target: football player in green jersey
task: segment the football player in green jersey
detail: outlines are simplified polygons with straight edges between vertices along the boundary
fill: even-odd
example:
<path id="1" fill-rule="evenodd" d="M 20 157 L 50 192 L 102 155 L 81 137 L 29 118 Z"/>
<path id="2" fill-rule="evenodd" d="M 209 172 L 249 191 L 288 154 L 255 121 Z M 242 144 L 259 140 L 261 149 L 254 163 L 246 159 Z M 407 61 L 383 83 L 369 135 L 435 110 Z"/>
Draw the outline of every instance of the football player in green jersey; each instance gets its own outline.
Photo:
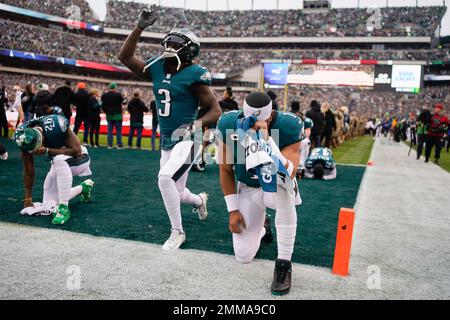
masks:
<path id="1" fill-rule="evenodd" d="M 304 125 L 302 119 L 291 113 L 272 110 L 272 102 L 269 96 L 264 93 L 257 92 L 251 94 L 245 99 L 243 111 L 233 111 L 223 114 L 218 123 L 219 147 L 220 180 L 229 214 L 229 228 L 233 235 L 233 244 L 236 260 L 241 263 L 250 263 L 256 255 L 259 249 L 261 241 L 268 242 L 272 240 L 270 225 L 265 213 L 267 207 L 271 208 L 276 210 L 275 224 L 277 231 L 278 255 L 272 285 L 272 294 L 277 295 L 287 294 L 290 290 L 292 269 L 291 260 L 296 235 L 297 221 L 296 205 L 300 205 L 301 201 L 295 177 L 299 161 L 301 142 L 304 138 Z M 259 131 L 267 142 L 268 149 L 280 162 L 286 174 L 282 175 L 278 174 L 274 179 L 269 175 L 258 176 L 248 170 L 252 145 L 242 145 L 240 126 L 253 116 L 255 123 L 246 132 Z M 276 184 L 276 192 L 265 192 L 263 186 L 264 182 Z"/>
<path id="2" fill-rule="evenodd" d="M 305 177 L 313 179 L 326 180 L 331 180 L 336 179 L 337 174 L 336 165 L 334 160 L 333 155 L 331 150 L 327 148 L 315 148 L 307 159 L 305 163 L 306 172 L 305 173 Z"/>
<path id="3" fill-rule="evenodd" d="M 89 201 L 94 183 L 90 179 L 85 181 L 79 186 L 72 188 L 73 176 L 88 176 L 92 174 L 90 168 L 90 159 L 86 148 L 82 147 L 78 138 L 69 127 L 68 120 L 62 115 L 49 115 L 30 121 L 19 127 L 14 134 L 14 142 L 21 151 L 21 156 L 24 166 L 24 188 L 25 192 L 24 203 L 24 209 L 21 213 L 30 215 L 48 213 L 54 213 L 52 224 L 61 225 L 67 223 L 70 217 L 69 201 L 79 195 L 84 203 Z M 32 197 L 32 190 L 34 182 L 35 173 L 34 156 L 47 156 L 51 161 L 51 167 L 46 177 L 43 188 L 43 202 L 34 204 Z"/>
<path id="4" fill-rule="evenodd" d="M 299 171 L 297 176 L 303 177 L 305 170 L 305 164 L 306 160 L 308 157 L 310 152 L 311 142 L 310 140 L 311 130 L 313 127 L 313 122 L 310 118 L 304 117 L 303 119 L 305 131 L 305 139 L 303 139 L 301 143 L 300 158 L 299 168 L 298 171 Z"/>
<path id="5" fill-rule="evenodd" d="M 207 204 L 208 196 L 205 192 L 198 195 L 192 194 L 186 186 L 189 171 L 194 163 L 200 159 L 202 148 L 201 142 L 197 144 L 190 140 L 192 134 L 203 125 L 215 124 L 221 114 L 221 109 L 213 93 L 209 87 L 211 80 L 211 73 L 205 68 L 192 62 L 199 55 L 200 49 L 199 40 L 193 32 L 185 28 L 171 30 L 162 42 L 162 55 L 145 62 L 135 56 L 136 48 L 141 35 L 146 28 L 154 24 L 158 18 L 158 13 L 147 7 L 141 13 L 136 27 L 125 41 L 118 56 L 119 60 L 135 74 L 153 82 L 153 87 L 158 113 L 161 135 L 161 167 L 158 177 L 158 184 L 171 224 L 171 235 L 163 246 L 163 250 L 176 250 L 185 242 L 186 238 L 182 224 L 180 202 L 192 204 L 200 220 L 207 219 Z M 203 116 L 196 121 L 199 106 L 206 110 Z"/>

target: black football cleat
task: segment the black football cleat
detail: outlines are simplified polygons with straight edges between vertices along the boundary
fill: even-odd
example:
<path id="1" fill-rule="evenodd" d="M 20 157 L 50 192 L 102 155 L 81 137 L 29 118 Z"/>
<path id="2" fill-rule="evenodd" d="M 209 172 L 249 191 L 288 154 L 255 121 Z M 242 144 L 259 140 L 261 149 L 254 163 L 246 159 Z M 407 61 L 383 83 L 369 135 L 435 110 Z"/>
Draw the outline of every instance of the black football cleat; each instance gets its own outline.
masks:
<path id="1" fill-rule="evenodd" d="M 261 241 L 267 244 L 268 244 L 272 243 L 274 239 L 273 234 L 271 227 L 271 220 L 269 215 L 266 215 L 266 218 L 264 223 L 264 227 L 266 231 L 266 232 Z"/>
<path id="2" fill-rule="evenodd" d="M 275 268 L 273 281 L 271 289 L 273 295 L 279 296 L 288 294 L 290 292 L 291 284 L 292 270 L 292 266 L 291 261 L 277 259 Z"/>

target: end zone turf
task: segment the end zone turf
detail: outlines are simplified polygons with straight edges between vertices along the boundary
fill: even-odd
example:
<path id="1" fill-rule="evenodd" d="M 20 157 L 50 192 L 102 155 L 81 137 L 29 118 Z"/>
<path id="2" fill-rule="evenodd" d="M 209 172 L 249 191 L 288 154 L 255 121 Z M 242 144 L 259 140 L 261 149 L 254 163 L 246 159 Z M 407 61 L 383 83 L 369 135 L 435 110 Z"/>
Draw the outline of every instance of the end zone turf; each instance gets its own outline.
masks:
<path id="1" fill-rule="evenodd" d="M 22 166 L 18 152 L 10 141 L 5 141 L 6 146 L 10 153 L 10 160 L 0 163 L 0 221 L 23 224 L 52 229 L 60 229 L 93 235 L 161 244 L 168 238 L 170 225 L 159 192 L 156 178 L 159 166 L 159 153 L 129 150 L 90 149 L 92 163 L 93 179 L 96 183 L 93 193 L 93 202 L 84 205 L 75 200 L 71 202 L 72 217 L 68 224 L 62 227 L 52 227 L 49 217 L 25 217 L 18 215 L 22 205 Z M 338 179 L 334 181 L 325 181 L 303 180 L 299 185 L 304 203 L 298 210 L 299 224 L 293 261 L 308 264 L 332 268 L 336 228 L 340 208 L 354 206 L 365 167 L 338 166 Z M 208 220 L 204 222 L 198 221 L 197 215 L 191 212 L 192 207 L 182 206 L 183 220 L 187 236 L 186 248 L 229 254 L 233 253 L 231 237 L 228 231 L 228 217 L 219 184 L 219 175 L 217 167 L 209 167 L 206 173 L 191 172 L 188 187 L 194 192 L 207 191 L 210 195 Z M 40 157 L 36 162 L 37 166 L 34 193 L 34 201 L 40 201 L 42 196 L 42 183 L 50 164 Z M 269 246 L 263 246 L 257 258 L 266 259 L 276 259 L 276 242 Z M 81 179 L 75 178 L 74 183 L 81 183 Z"/>

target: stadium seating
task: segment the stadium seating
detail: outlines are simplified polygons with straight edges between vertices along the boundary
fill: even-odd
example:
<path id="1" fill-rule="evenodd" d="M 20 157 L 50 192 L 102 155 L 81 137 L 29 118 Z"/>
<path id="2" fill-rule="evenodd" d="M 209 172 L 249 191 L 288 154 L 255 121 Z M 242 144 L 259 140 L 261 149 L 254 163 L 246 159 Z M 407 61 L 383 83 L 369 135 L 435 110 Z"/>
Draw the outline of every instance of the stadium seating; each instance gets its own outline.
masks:
<path id="1" fill-rule="evenodd" d="M 123 41 L 106 38 L 97 38 L 60 30 L 40 27 L 3 19 L 0 19 L 0 28 L 4 31 L 0 40 L 0 48 L 31 52 L 54 56 L 84 60 L 115 65 L 121 65 L 116 56 L 120 49 Z M 450 52 L 446 50 L 330 50 L 323 49 L 319 50 L 286 50 L 264 49 L 203 49 L 198 62 L 206 66 L 214 73 L 236 74 L 250 67 L 258 65 L 262 59 L 358 59 L 393 60 L 450 60 Z M 138 49 L 138 55 L 145 59 L 160 54 L 160 45 L 141 44 Z"/>
<path id="2" fill-rule="evenodd" d="M 88 3 L 84 0 L 60 0 L 56 1 L 48 0 L 37 1 L 17 0 L 3 0 L 0 2 L 13 6 L 44 13 L 61 17 L 67 17 L 71 16 L 78 11 L 76 7 L 80 8 L 79 9 L 80 17 L 81 21 L 98 22 L 95 16 Z"/>
<path id="3" fill-rule="evenodd" d="M 202 36 L 316 36 L 407 36 L 432 35 L 444 11 L 444 7 L 396 8 L 381 8 L 383 28 L 369 33 L 364 25 L 368 15 L 365 9 L 334 9 L 326 12 L 306 13 L 296 10 L 264 11 L 259 10 L 242 12 L 236 11 L 215 11 L 205 12 L 163 7 L 158 7 L 161 17 L 154 30 L 164 32 L 175 26 L 188 26 Z M 401 49 L 374 50 L 345 48 L 346 49 L 309 49 L 281 48 L 276 46 L 255 48 L 233 47 L 221 49 L 205 45 L 197 62 L 208 67 L 212 73 L 224 73 L 228 76 L 236 75 L 251 67 L 256 66 L 264 59 L 345 59 L 364 60 L 450 60 L 449 48 L 420 50 L 405 46 Z M 0 28 L 3 32 L 0 41 L 0 48 L 9 49 L 116 65 L 121 65 L 116 56 L 123 42 L 110 36 L 96 37 L 81 32 L 27 24 L 2 18 L 0 22 Z M 294 100 L 300 100 L 304 111 L 311 100 L 330 101 L 333 108 L 338 108 L 342 105 L 350 106 L 352 110 L 365 115 L 378 114 L 382 110 L 394 112 L 406 112 L 418 110 L 425 104 L 441 99 L 449 99 L 447 87 L 428 87 L 421 95 L 408 95 L 387 93 L 383 94 L 348 88 L 334 89 L 305 87 L 300 90 L 290 87 L 287 106 Z M 66 8 L 73 4 L 79 7 L 84 20 L 100 24 L 86 2 L 82 0 L 72 1 L 66 0 L 55 3 L 51 1 L 39 2 L 1 0 L 4 3 L 60 16 L 67 16 Z M 108 2 L 108 16 L 103 25 L 131 29 L 143 5 L 138 3 L 128 3 L 113 0 Z M 63 82 L 58 78 L 22 76 L 2 73 L 1 82 L 12 88 L 15 83 L 23 86 L 28 82 L 49 84 L 51 88 L 55 88 Z M 160 45 L 144 42 L 139 45 L 137 55 L 144 59 L 160 54 Z M 151 100 L 150 90 L 146 87 L 140 87 L 146 101 Z M 123 86 L 121 88 L 129 97 L 134 87 Z M 106 84 L 92 83 L 89 87 L 96 87 L 102 90 L 106 89 Z M 243 94 L 236 93 L 238 102 L 242 104 Z M 408 35 L 406 31 L 406 27 L 411 28 Z M 279 91 L 279 97 L 283 97 L 283 92 Z M 217 97 L 221 96 L 223 92 L 217 92 Z"/>
<path id="4" fill-rule="evenodd" d="M 198 32 L 200 36 L 216 37 L 221 36 L 252 37 L 274 36 L 272 37 L 286 36 L 319 37 L 326 36 L 432 36 L 444 11 L 444 7 L 414 7 L 380 8 L 382 28 L 368 31 L 366 27 L 368 18 L 374 14 L 366 9 L 334 9 L 324 12 L 306 13 L 300 10 L 282 10 L 278 11 L 268 10 L 236 11 L 209 11 L 184 10 L 180 8 L 159 7 L 155 7 L 160 13 L 160 19 L 153 29 L 157 32 L 166 33 L 170 28 L 188 26 Z M 80 7 L 82 20 L 116 28 L 130 29 L 134 27 L 136 18 L 145 5 L 140 3 L 119 1 L 113 0 L 108 2 L 108 14 L 104 23 L 98 21 L 87 3 L 82 0 L 47 1 L 1 0 L 4 3 L 50 14 L 65 17 L 70 16 L 72 12 L 69 8 L 73 5 Z"/>
<path id="5" fill-rule="evenodd" d="M 273 36 L 305 36 L 309 37 L 326 36 L 366 36 L 370 35 L 379 36 L 428 36 L 432 35 L 443 12 L 443 7 L 425 7 L 381 8 L 382 29 L 376 29 L 370 32 L 366 29 L 367 18 L 373 14 L 364 9 L 334 9 L 326 12 L 306 13 L 300 10 L 279 10 L 228 11 L 225 15 L 223 11 L 211 11 L 207 12 L 163 7 L 156 7 L 160 12 L 160 20 L 155 27 L 156 31 L 164 32 L 173 27 L 182 27 L 187 26 L 198 31 L 199 35 L 212 37 L 223 36 L 250 37 Z M 129 29 L 133 27 L 135 19 L 143 8 L 143 4 L 118 1 L 108 1 L 108 7 L 107 26 Z M 410 27 L 411 31 L 407 33 L 406 26 Z"/>

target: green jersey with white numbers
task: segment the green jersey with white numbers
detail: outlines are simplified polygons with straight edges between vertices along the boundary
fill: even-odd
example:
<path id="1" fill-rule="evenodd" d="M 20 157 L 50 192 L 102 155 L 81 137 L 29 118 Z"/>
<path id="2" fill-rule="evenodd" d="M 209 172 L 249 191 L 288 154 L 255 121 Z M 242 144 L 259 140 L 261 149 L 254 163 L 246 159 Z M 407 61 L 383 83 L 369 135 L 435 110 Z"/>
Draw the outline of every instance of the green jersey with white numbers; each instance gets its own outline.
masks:
<path id="1" fill-rule="evenodd" d="M 311 154 L 307 159 L 305 163 L 305 167 L 308 169 L 312 170 L 318 163 L 322 163 L 322 166 L 323 164 L 325 170 L 333 170 L 335 167 L 335 161 L 331 150 L 327 148 L 315 148 L 311 153 Z"/>
<path id="2" fill-rule="evenodd" d="M 243 183 L 250 187 L 259 188 L 260 186 L 257 175 L 252 175 L 247 172 L 245 162 L 245 150 L 237 138 L 237 120 L 243 118 L 243 112 L 239 110 L 224 113 L 219 120 L 217 127 L 219 139 L 226 143 L 230 150 L 232 150 L 234 158 L 233 161 L 235 174 L 238 181 Z M 275 111 L 270 127 L 270 135 L 277 144 L 281 151 L 286 147 L 299 142 L 304 139 L 304 124 L 301 118 L 292 113 L 286 112 Z"/>
<path id="3" fill-rule="evenodd" d="M 199 65 L 195 64 L 187 66 L 173 75 L 166 73 L 164 66 L 164 59 L 161 59 L 156 62 L 146 71 L 153 81 L 153 91 L 155 97 L 161 135 L 161 148 L 164 150 L 171 150 L 179 141 L 172 141 L 172 133 L 181 126 L 196 121 L 199 105 L 198 99 L 192 91 L 192 86 L 200 84 L 209 86 L 211 83 L 211 74 L 207 69 Z M 154 60 L 150 59 L 147 64 Z"/>
<path id="4" fill-rule="evenodd" d="M 313 128 L 314 125 L 312 120 L 310 118 L 306 117 L 304 120 L 305 129 L 309 129 Z"/>
<path id="5" fill-rule="evenodd" d="M 48 148 L 59 149 L 66 146 L 66 139 L 67 133 L 69 126 L 69 121 L 64 116 L 58 115 L 48 115 L 32 120 L 28 122 L 24 125 L 25 129 L 27 127 L 31 128 L 35 127 L 39 127 L 43 129 L 43 145 Z"/>

